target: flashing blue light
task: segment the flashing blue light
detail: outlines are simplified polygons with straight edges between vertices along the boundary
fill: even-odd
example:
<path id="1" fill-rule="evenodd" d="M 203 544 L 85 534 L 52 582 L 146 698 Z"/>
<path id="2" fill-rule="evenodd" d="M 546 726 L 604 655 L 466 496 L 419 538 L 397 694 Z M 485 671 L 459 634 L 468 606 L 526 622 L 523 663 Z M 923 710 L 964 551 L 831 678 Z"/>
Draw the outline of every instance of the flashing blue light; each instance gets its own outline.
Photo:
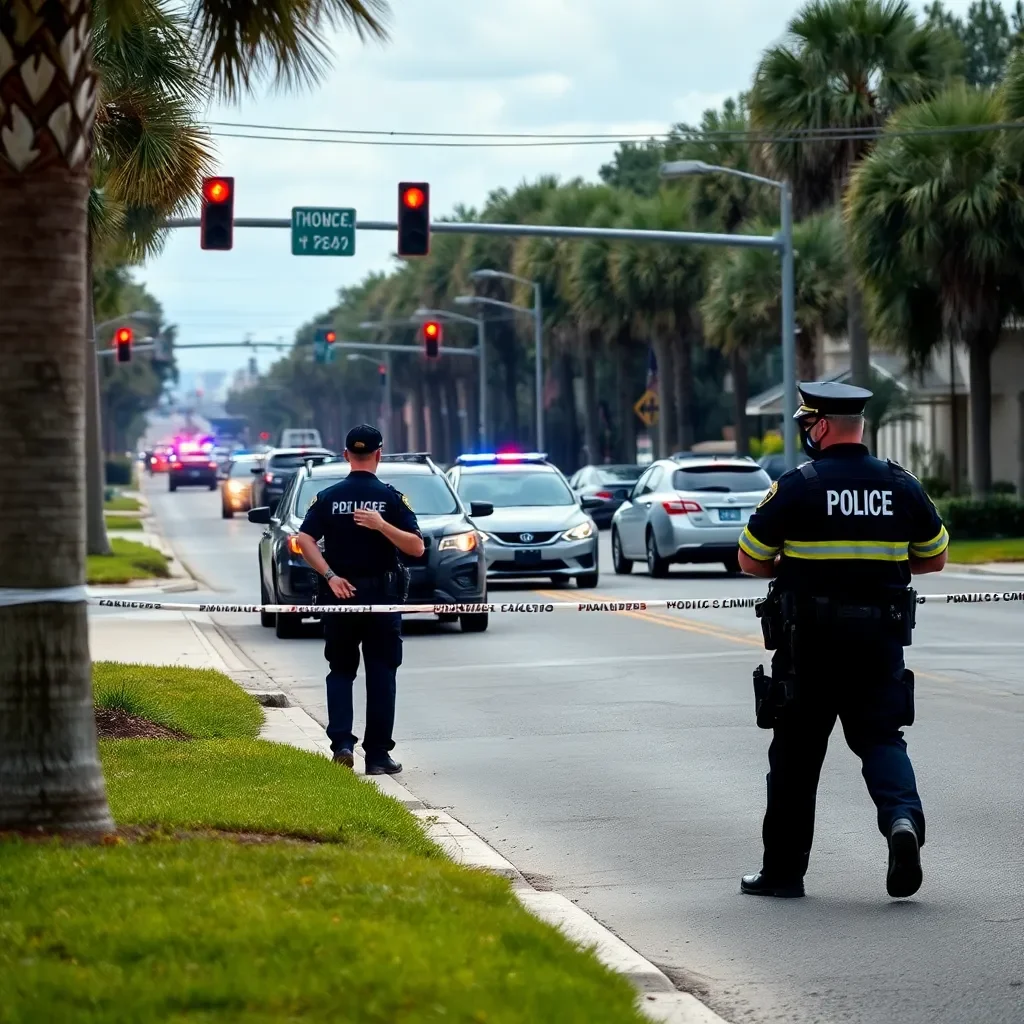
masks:
<path id="1" fill-rule="evenodd" d="M 545 461 L 547 457 L 546 453 L 532 452 L 502 452 L 500 453 L 474 453 L 459 455 L 456 461 L 461 464 L 501 464 L 535 462 Z"/>

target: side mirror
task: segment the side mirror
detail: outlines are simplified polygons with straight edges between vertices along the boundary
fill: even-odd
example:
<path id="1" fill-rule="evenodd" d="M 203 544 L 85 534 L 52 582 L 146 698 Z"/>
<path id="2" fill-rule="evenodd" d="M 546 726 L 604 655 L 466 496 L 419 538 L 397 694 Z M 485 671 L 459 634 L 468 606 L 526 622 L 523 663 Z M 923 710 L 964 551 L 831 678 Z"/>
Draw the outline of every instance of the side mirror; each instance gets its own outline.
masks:
<path id="1" fill-rule="evenodd" d="M 270 524 L 271 512 L 270 508 L 266 506 L 250 509 L 247 514 L 248 521 L 255 524 L 266 525 Z"/>
<path id="2" fill-rule="evenodd" d="M 590 496 L 581 498 L 581 505 L 584 510 L 591 510 L 599 508 L 603 506 L 603 501 L 602 499 Z"/>
<path id="3" fill-rule="evenodd" d="M 493 514 L 494 508 L 493 503 L 485 501 L 470 501 L 470 516 L 473 518 L 485 517 Z"/>
<path id="4" fill-rule="evenodd" d="M 255 475 L 261 475 L 263 472 L 263 468 L 259 466 L 251 468 L 251 473 Z"/>

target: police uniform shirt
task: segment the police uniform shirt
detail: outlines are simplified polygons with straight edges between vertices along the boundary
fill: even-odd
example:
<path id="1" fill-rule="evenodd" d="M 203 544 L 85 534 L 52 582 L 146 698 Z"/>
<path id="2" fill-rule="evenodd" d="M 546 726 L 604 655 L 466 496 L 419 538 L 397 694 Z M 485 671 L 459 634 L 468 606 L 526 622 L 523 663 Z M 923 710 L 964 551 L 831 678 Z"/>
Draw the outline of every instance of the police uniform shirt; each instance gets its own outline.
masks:
<path id="1" fill-rule="evenodd" d="M 319 541 L 323 537 L 325 560 L 333 571 L 344 578 L 370 578 L 395 570 L 398 565 L 398 549 L 379 531 L 360 526 L 355 521 L 354 512 L 361 509 L 378 511 L 386 522 L 405 532 L 420 534 L 418 522 L 407 497 L 369 472 L 352 470 L 345 479 L 319 492 L 309 508 L 299 530 Z"/>
<path id="2" fill-rule="evenodd" d="M 787 473 L 777 481 L 753 513 L 739 540 L 740 548 L 754 560 L 769 561 L 781 554 L 778 576 L 781 585 L 823 593 L 854 590 L 869 591 L 910 585 L 909 554 L 922 559 L 940 555 L 948 546 L 948 535 L 934 506 L 915 477 L 891 463 L 872 457 L 862 444 L 839 444 L 828 447 L 813 464 L 815 473 L 808 478 L 800 468 Z"/>

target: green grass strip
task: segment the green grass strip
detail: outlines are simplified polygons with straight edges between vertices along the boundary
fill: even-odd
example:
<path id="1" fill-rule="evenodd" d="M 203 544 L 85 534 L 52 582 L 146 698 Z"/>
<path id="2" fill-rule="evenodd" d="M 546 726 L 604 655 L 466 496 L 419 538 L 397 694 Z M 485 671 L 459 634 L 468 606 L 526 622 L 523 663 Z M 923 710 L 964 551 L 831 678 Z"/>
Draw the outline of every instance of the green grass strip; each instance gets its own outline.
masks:
<path id="1" fill-rule="evenodd" d="M 122 531 L 140 531 L 144 528 L 142 518 L 128 515 L 113 515 L 111 516 L 105 516 L 105 525 L 107 530 Z"/>
<path id="2" fill-rule="evenodd" d="M 112 662 L 96 662 L 93 666 L 94 701 L 97 705 L 120 710 L 181 731 L 199 739 L 232 738 L 251 739 L 257 737 L 264 718 L 262 710 L 256 701 L 226 676 L 216 671 L 181 667 L 141 665 Z"/>
<path id="3" fill-rule="evenodd" d="M 132 512 L 141 511 L 141 502 L 135 498 L 118 495 L 104 502 L 104 510 L 109 511 Z"/>
<path id="4" fill-rule="evenodd" d="M 158 550 L 148 545 L 115 537 L 111 541 L 112 555 L 87 555 L 87 584 L 111 584 L 128 582 L 135 579 L 166 578 L 170 575 L 168 559 Z"/>
<path id="5" fill-rule="evenodd" d="M 642 1024 L 630 985 L 524 911 L 503 880 L 383 846 L 365 852 L 343 846 L 291 844 L 249 845 L 214 839 L 159 841 L 110 847 L 81 847 L 15 842 L 0 843 L 0 971 L 4 992 L 0 1021 L 59 1021 L 63 1024 L 136 1024 L 140 1021 L 194 1022 L 416 1024 L 443 1020 L 487 1024 Z"/>
<path id="6" fill-rule="evenodd" d="M 977 540 L 950 540 L 948 562 L 960 564 L 978 564 L 1002 562 L 1024 561 L 1024 538 L 1011 538 L 1007 539 Z"/>

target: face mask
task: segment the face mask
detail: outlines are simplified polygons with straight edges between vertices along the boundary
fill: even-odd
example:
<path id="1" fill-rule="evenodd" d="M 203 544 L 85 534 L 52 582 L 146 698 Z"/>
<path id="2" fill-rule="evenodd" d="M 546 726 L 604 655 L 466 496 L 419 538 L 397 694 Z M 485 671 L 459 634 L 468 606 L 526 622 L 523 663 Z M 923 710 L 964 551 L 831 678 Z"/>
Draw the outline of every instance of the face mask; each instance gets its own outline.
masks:
<path id="1" fill-rule="evenodd" d="M 822 420 L 818 419 L 811 422 L 805 426 L 803 422 L 799 424 L 802 448 L 810 460 L 818 460 L 822 455 L 822 450 L 818 442 L 814 441 L 810 435 L 810 431 Z"/>

